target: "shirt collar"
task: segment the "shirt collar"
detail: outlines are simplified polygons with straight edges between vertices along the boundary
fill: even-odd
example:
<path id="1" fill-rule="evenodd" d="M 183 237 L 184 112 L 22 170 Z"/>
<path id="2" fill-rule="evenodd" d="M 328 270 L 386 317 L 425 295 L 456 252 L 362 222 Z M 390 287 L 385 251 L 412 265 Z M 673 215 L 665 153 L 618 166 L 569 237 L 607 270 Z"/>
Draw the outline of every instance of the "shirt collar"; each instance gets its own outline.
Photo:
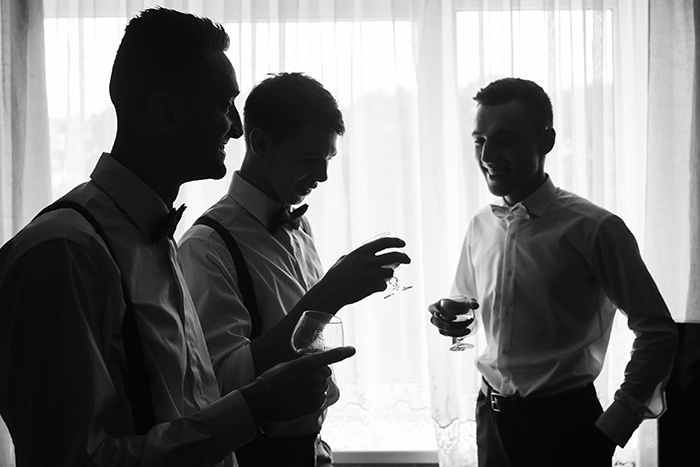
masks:
<path id="1" fill-rule="evenodd" d="M 160 222 L 169 212 L 169 208 L 159 196 L 144 182 L 116 160 L 108 153 L 103 153 L 90 177 L 95 184 L 110 197 L 147 239 L 151 239 L 153 231 L 157 228 Z"/>
<path id="2" fill-rule="evenodd" d="M 538 217 L 542 216 L 555 197 L 556 193 L 556 188 L 548 174 L 545 181 L 535 192 L 522 201 L 522 204 L 527 208 L 529 213 Z"/>
<path id="3" fill-rule="evenodd" d="M 257 188 L 244 179 L 237 170 L 233 175 L 228 194 L 262 224 L 266 229 L 270 229 L 271 222 L 279 213 L 283 205 L 273 200 Z"/>
<path id="4" fill-rule="evenodd" d="M 548 174 L 544 183 L 534 192 L 526 198 L 517 204 L 521 204 L 525 206 L 529 214 L 539 217 L 542 216 L 555 197 L 556 193 L 556 188 Z M 499 205 L 509 207 L 508 203 L 503 199 L 501 199 Z"/>

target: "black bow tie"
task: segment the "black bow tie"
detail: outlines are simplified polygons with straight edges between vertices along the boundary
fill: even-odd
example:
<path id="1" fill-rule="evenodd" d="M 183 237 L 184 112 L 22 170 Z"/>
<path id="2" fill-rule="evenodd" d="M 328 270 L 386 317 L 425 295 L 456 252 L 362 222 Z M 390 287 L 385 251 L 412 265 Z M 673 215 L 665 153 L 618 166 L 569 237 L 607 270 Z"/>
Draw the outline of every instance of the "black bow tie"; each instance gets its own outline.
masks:
<path id="1" fill-rule="evenodd" d="M 179 208 L 170 210 L 157 225 L 155 229 L 154 239 L 154 243 L 165 237 L 173 238 L 174 233 L 179 222 L 186 207 L 183 203 Z"/>
<path id="2" fill-rule="evenodd" d="M 286 225 L 293 229 L 299 228 L 301 222 L 301 218 L 308 209 L 308 205 L 304 204 L 298 208 L 293 210 L 283 206 L 274 218 L 270 221 L 269 229 L 270 233 L 274 234 L 279 230 Z"/>

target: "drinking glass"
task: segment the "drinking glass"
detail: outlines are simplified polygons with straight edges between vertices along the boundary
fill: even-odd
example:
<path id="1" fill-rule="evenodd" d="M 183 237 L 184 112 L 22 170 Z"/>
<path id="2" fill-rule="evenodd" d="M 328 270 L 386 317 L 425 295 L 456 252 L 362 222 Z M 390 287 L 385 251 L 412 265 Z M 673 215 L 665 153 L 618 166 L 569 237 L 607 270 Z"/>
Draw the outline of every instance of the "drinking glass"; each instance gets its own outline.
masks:
<path id="1" fill-rule="evenodd" d="M 390 297 L 398 293 L 412 288 L 411 285 L 404 286 L 399 284 L 398 277 L 393 276 L 386 281 L 390 287 L 390 291 L 384 296 L 385 299 Z M 371 242 L 380 238 L 389 237 L 393 236 L 390 231 L 386 231 L 371 238 L 363 242 L 363 245 Z M 393 247 L 389 248 L 381 251 L 387 252 L 396 251 L 404 253 L 404 248 Z M 393 263 L 382 267 L 389 268 L 395 270 L 402 263 Z"/>
<path id="2" fill-rule="evenodd" d="M 447 298 L 441 299 L 439 303 L 441 308 L 450 312 L 450 315 L 456 315 L 452 323 L 467 323 L 463 326 L 468 326 L 474 321 L 475 317 L 474 311 L 472 307 L 476 301 L 468 297 L 460 295 Z M 473 348 L 473 344 L 466 342 L 466 338 L 470 335 L 464 336 L 452 337 L 452 344 L 449 350 L 454 351 L 461 351 Z"/>
<path id="3" fill-rule="evenodd" d="M 293 331 L 291 339 L 291 346 L 296 353 L 304 355 L 326 351 L 335 348 L 344 346 L 344 340 L 342 320 L 335 315 L 318 311 L 308 310 L 303 312 Z"/>

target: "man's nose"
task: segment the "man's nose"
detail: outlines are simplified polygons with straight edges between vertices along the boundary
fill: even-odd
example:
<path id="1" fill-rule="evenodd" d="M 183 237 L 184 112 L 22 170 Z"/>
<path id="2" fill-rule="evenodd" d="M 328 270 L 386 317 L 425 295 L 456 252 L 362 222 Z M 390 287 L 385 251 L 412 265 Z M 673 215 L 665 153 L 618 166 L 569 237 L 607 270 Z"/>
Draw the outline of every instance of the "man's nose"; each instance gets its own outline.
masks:
<path id="1" fill-rule="evenodd" d="M 484 141 L 480 149 L 480 160 L 483 162 L 492 162 L 496 160 L 497 154 L 497 149 L 494 144 L 487 141 Z"/>
<path id="2" fill-rule="evenodd" d="M 240 138 L 243 134 L 243 128 L 241 120 L 237 110 L 233 108 L 229 113 L 229 117 L 231 121 L 231 124 L 228 132 L 227 137 L 234 139 Z"/>
<path id="3" fill-rule="evenodd" d="M 314 172 L 314 179 L 319 182 L 325 182 L 328 178 L 328 169 L 329 161 L 324 159 L 318 163 L 316 170 Z"/>

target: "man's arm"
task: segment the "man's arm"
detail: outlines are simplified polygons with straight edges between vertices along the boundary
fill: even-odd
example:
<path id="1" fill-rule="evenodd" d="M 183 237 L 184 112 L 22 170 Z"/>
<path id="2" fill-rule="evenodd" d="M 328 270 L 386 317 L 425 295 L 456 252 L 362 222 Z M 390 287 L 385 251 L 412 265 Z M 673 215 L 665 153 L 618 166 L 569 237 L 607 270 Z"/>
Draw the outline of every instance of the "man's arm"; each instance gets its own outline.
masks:
<path id="1" fill-rule="evenodd" d="M 387 280 L 393 275 L 393 270 L 385 266 L 395 263 L 405 264 L 410 263 L 410 258 L 405 253 L 395 252 L 376 254 L 386 249 L 405 246 L 405 241 L 387 236 L 361 246 L 338 260 L 315 286 L 310 289 L 278 324 L 254 340 L 251 345 L 256 372 L 264 371 L 280 362 L 288 361 L 297 357 L 290 345 L 291 334 L 302 313 L 307 310 L 316 310 L 336 314 L 343 306 L 354 303 L 376 292 L 385 290 Z"/>
<path id="2" fill-rule="evenodd" d="M 219 385 L 223 394 L 249 383 L 260 373 L 255 371 L 250 345 L 252 327 L 249 313 L 244 304 L 234 263 L 228 250 L 222 239 L 215 232 L 211 238 L 199 236 L 203 232 L 212 232 L 209 227 L 195 226 L 182 242 L 179 248 L 183 264 L 185 279 L 200 320 Z"/>
<path id="3" fill-rule="evenodd" d="M 304 295 L 279 323 L 251 342 L 246 336 L 250 335 L 250 320 L 248 312 L 243 304 L 234 264 L 224 243 L 218 237 L 206 240 L 193 232 L 182 241 L 180 248 L 187 282 L 203 327 L 217 376 L 225 392 L 248 382 L 279 363 L 297 358 L 290 345 L 291 334 L 302 313 L 309 309 L 335 313 L 344 306 L 358 301 L 371 294 L 386 289 L 386 281 L 392 276 L 392 269 L 381 266 L 396 263 L 407 264 L 411 260 L 404 253 L 394 252 L 377 255 L 383 249 L 394 247 L 402 247 L 406 244 L 398 238 L 383 238 L 360 247 L 340 259 L 315 286 Z M 210 229 L 199 226 L 194 229 Z"/>
<path id="4" fill-rule="evenodd" d="M 677 328 L 657 287 L 641 257 L 634 237 L 618 217 L 612 216 L 602 223 L 593 248 L 592 267 L 595 275 L 602 284 L 607 295 L 628 318 L 628 326 L 635 334 L 630 361 L 626 367 L 624 381 L 615 395 L 615 400 L 597 422 L 598 427 L 620 446 L 624 446 L 643 419 L 659 417 L 665 409 L 663 391 L 673 366 L 677 345 Z"/>
<path id="5" fill-rule="evenodd" d="M 302 360 L 275 369 L 252 384 L 231 393 L 201 410 L 188 416 L 159 423 L 143 436 L 127 435 L 131 432 L 121 373 L 107 354 L 115 351 L 112 340 L 119 335 L 119 313 L 106 312 L 121 298 L 116 267 L 104 267 L 111 259 L 103 247 L 85 248 L 64 240 L 54 240 L 31 250 L 9 268 L 0 287 L 0 376 L 3 382 L 0 391 L 0 409 L 13 435 L 19 465 L 115 465 L 134 466 L 167 465 L 171 466 L 212 465 L 253 438 L 257 428 L 271 421 L 294 419 L 318 408 L 324 399 L 329 371 L 327 365 L 351 356 L 355 349 L 343 348 L 320 359 Z"/>
<path id="6" fill-rule="evenodd" d="M 36 247 L 24 255 L 7 272 L 0 290 L 3 334 L 0 339 L 2 379 L 6 384 L 1 397 L 3 415 L 12 431 L 18 458 L 29 465 L 112 465 L 114 459 L 119 459 L 122 465 L 150 465 L 165 462 L 169 465 L 190 465 L 193 458 L 205 465 L 215 464 L 236 447 L 253 438 L 255 427 L 245 402 L 239 393 L 220 403 L 217 414 L 211 409 L 201 414 L 157 425 L 144 436 L 122 436 L 130 431 L 129 406 L 125 400 L 121 373 L 115 366 L 116 358 L 106 358 L 115 348 L 112 341 L 120 335 L 121 320 L 118 309 L 123 307 L 117 272 L 103 247 L 86 248 L 64 240 L 54 240 Z M 224 416 L 232 421 L 222 422 Z"/>

